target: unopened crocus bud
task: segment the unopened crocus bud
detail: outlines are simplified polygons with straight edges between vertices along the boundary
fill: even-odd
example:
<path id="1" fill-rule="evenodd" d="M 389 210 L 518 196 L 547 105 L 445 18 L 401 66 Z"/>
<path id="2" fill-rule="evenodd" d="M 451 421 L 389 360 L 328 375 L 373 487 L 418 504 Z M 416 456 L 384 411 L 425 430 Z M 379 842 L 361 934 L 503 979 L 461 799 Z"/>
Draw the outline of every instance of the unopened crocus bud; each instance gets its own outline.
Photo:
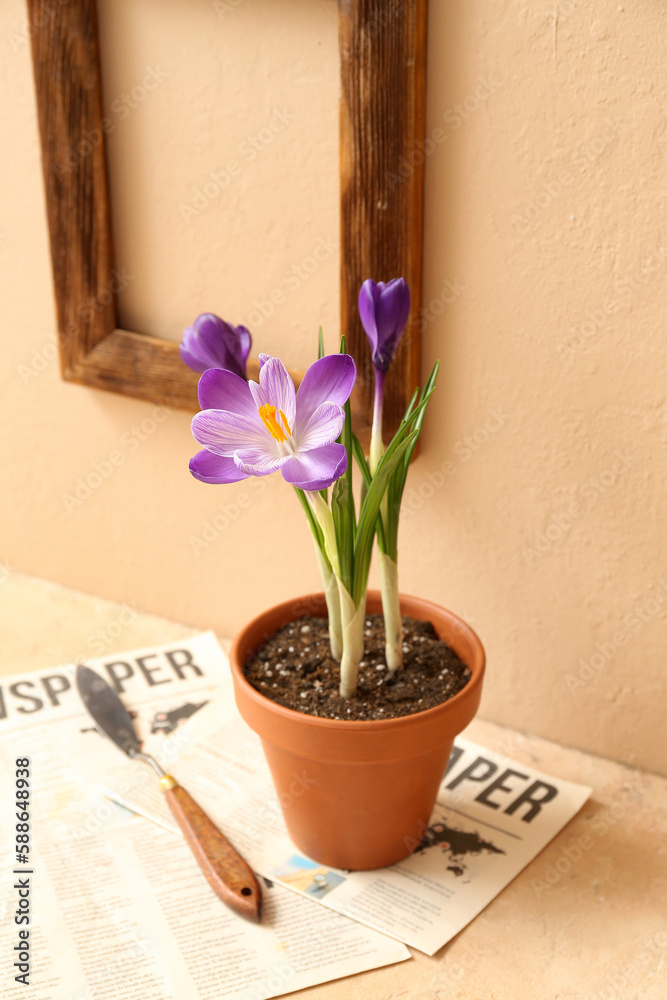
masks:
<path id="1" fill-rule="evenodd" d="M 408 320 L 410 309 L 410 291 L 406 281 L 403 277 L 386 282 L 374 282 L 371 278 L 365 281 L 360 290 L 358 304 L 361 321 L 371 346 L 373 366 L 378 370 L 384 371 L 388 369 Z"/>
<path id="2" fill-rule="evenodd" d="M 246 375 L 246 364 L 251 345 L 251 335 L 244 326 L 233 326 L 212 313 L 199 314 L 192 325 L 184 331 L 179 349 L 181 358 L 193 371 L 201 373 L 211 368 L 228 370 L 245 379 Z"/>
<path id="3" fill-rule="evenodd" d="M 410 292 L 406 281 L 401 276 L 386 283 L 366 279 L 360 290 L 358 304 L 361 321 L 371 348 L 375 380 L 373 418 L 370 451 L 370 470 L 373 475 L 383 452 L 382 431 L 383 400 L 385 375 L 406 325 L 410 310 Z"/>

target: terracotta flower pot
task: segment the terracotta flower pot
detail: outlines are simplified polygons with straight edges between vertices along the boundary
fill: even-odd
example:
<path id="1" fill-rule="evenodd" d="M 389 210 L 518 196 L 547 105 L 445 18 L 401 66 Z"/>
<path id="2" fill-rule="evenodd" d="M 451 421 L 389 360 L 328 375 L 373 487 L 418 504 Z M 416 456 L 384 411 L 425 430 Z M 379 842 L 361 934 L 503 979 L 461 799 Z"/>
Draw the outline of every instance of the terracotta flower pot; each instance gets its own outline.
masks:
<path id="1" fill-rule="evenodd" d="M 326 618 L 324 595 L 317 594 L 275 605 L 249 623 L 237 636 L 230 654 L 237 705 L 245 721 L 260 736 L 290 834 L 297 847 L 314 860 L 331 867 L 360 870 L 384 867 L 406 858 L 418 844 L 429 821 L 454 740 L 473 718 L 480 700 L 485 661 L 484 648 L 474 631 L 454 614 L 430 602 L 412 597 L 401 597 L 402 614 L 431 622 L 439 636 L 448 643 L 472 671 L 466 687 L 444 704 L 412 715 L 376 721 L 341 721 L 306 715 L 276 704 L 255 690 L 243 675 L 249 656 L 283 625 L 307 614 Z M 380 592 L 368 591 L 367 613 L 381 613 Z"/>

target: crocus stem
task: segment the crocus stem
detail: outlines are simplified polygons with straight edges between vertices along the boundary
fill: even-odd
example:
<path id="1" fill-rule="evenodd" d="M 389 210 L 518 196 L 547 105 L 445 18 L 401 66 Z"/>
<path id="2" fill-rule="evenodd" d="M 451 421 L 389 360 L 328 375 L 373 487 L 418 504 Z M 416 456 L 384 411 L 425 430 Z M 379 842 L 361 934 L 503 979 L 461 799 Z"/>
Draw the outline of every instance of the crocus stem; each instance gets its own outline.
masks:
<path id="1" fill-rule="evenodd" d="M 315 548 L 321 572 L 328 614 L 328 621 L 330 648 L 332 657 L 336 662 L 340 662 L 343 651 L 343 643 L 340 600 L 338 583 L 327 558 L 317 543 Z"/>
<path id="2" fill-rule="evenodd" d="M 342 614 L 342 599 L 339 592 L 341 588 L 345 590 L 339 579 L 340 573 L 333 518 L 330 508 L 318 492 L 304 491 L 307 499 L 321 529 L 324 542 L 325 554 L 319 550 L 320 563 L 325 587 L 325 594 L 329 616 L 330 649 L 334 660 L 341 661 L 344 656 L 345 642 L 345 620 Z M 325 574 L 325 570 L 329 570 L 329 578 Z"/>
<path id="3" fill-rule="evenodd" d="M 343 642 L 343 654 L 341 659 L 340 676 L 340 695 L 344 698 L 351 698 L 356 694 L 359 665 L 363 657 L 364 649 L 363 635 L 365 615 L 365 596 L 356 607 L 350 594 L 339 579 L 338 584 L 340 596 Z"/>
<path id="4" fill-rule="evenodd" d="M 383 402 L 385 371 L 375 368 L 374 399 L 373 419 L 372 426 L 369 459 L 369 466 L 371 475 L 375 475 L 375 471 L 384 451 L 382 436 Z"/>
<path id="5" fill-rule="evenodd" d="M 397 564 L 390 556 L 378 551 L 378 560 L 385 631 L 385 656 L 388 669 L 392 673 L 403 667 L 402 630 L 402 621 L 399 601 Z"/>
<path id="6" fill-rule="evenodd" d="M 331 511 L 319 493 L 307 491 L 306 495 L 322 531 L 326 555 L 331 565 L 332 572 L 336 579 L 339 594 L 342 643 L 340 693 L 343 698 L 350 698 L 356 693 L 359 664 L 363 656 L 363 631 L 365 611 L 365 596 L 356 607 L 352 597 L 340 577 L 339 564 L 336 545 L 335 528 Z"/>
<path id="7" fill-rule="evenodd" d="M 318 492 L 310 491 L 304 491 L 322 531 L 324 541 L 325 551 L 331 565 L 332 570 L 337 578 L 340 574 L 338 556 L 336 544 L 334 521 L 330 508 Z"/>

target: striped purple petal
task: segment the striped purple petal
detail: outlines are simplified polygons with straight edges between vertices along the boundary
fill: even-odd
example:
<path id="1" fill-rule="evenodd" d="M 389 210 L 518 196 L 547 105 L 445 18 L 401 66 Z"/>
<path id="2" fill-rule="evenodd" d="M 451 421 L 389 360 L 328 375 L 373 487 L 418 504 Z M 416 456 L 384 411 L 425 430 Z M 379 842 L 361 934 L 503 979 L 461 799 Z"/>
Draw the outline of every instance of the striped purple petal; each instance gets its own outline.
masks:
<path id="1" fill-rule="evenodd" d="M 246 414 L 217 409 L 206 409 L 195 415 L 192 421 L 192 432 L 196 442 L 219 456 L 230 456 L 241 447 L 261 447 L 269 458 L 277 455 L 276 443 L 262 423 L 257 412 L 250 416 Z"/>
<path id="2" fill-rule="evenodd" d="M 234 453 L 233 461 L 238 469 L 247 475 L 262 476 L 275 472 L 289 461 L 289 455 L 279 455 L 271 454 L 261 447 L 243 447 Z"/>
<path id="3" fill-rule="evenodd" d="M 295 436 L 300 437 L 303 432 L 302 428 L 322 402 L 332 402 L 342 407 L 350 396 L 356 379 L 356 366 L 352 357 L 346 354 L 332 354 L 324 357 L 313 363 L 305 373 L 296 395 L 296 407 L 297 413 L 294 430 Z"/>
<path id="4" fill-rule="evenodd" d="M 198 393 L 200 405 L 203 410 L 210 409 L 217 409 L 233 411 L 253 416 L 258 414 L 247 381 L 227 369 L 207 369 L 200 378 L 198 386 Z"/>
<path id="5" fill-rule="evenodd" d="M 272 405 L 279 411 L 283 412 L 291 430 L 295 422 L 296 403 L 294 383 L 282 361 L 274 357 L 268 357 L 262 366 L 259 375 L 259 385 L 253 382 L 248 383 L 258 410 L 262 405 Z"/>
<path id="6" fill-rule="evenodd" d="M 298 429 L 294 435 L 299 450 L 308 451 L 333 442 L 339 437 L 343 427 L 345 416 L 344 410 L 337 404 L 329 402 L 324 402 L 319 405 L 304 425 L 301 420 L 301 414 L 299 413 Z"/>
<path id="7" fill-rule="evenodd" d="M 328 488 L 332 483 L 343 475 L 347 468 L 347 455 L 344 445 L 336 443 L 331 443 L 307 452 L 300 452 L 290 458 L 282 467 L 281 472 L 284 480 L 300 489 L 312 491 Z"/>
<path id="8" fill-rule="evenodd" d="M 247 478 L 247 474 L 241 471 L 235 464 L 233 458 L 218 456 L 207 450 L 201 450 L 190 460 L 189 467 L 191 474 L 200 481 L 211 484 L 227 484 L 240 481 Z"/>

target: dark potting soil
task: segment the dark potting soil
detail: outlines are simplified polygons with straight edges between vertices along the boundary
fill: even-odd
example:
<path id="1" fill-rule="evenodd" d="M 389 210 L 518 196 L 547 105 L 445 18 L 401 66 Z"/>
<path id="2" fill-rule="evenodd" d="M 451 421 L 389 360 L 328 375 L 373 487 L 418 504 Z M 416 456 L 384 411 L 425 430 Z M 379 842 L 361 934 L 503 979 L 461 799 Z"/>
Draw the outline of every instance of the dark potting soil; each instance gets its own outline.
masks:
<path id="1" fill-rule="evenodd" d="M 384 654 L 384 623 L 382 615 L 374 614 L 366 616 L 364 634 L 364 658 L 360 665 L 357 695 L 347 700 L 339 695 L 339 665 L 330 657 L 327 619 L 307 616 L 284 626 L 261 647 L 245 668 L 246 678 L 258 691 L 276 703 L 303 713 L 326 718 L 356 720 L 383 719 L 413 714 L 433 707 L 451 698 L 463 688 L 471 676 L 470 671 L 447 644 L 439 639 L 432 625 L 409 617 L 403 617 L 404 667 L 390 676 Z"/>

